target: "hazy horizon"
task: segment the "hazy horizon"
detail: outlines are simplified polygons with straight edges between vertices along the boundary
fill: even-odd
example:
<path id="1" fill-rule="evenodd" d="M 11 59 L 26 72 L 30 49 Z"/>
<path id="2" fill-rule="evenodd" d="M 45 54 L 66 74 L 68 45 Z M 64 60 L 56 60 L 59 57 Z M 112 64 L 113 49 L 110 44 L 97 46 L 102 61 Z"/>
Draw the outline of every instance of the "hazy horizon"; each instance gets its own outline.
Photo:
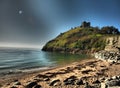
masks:
<path id="1" fill-rule="evenodd" d="M 0 48 L 22 48 L 35 49 L 42 49 L 43 45 L 34 45 L 22 44 L 18 44 L 12 43 L 14 44 L 8 43 L 10 44 L 0 44 Z"/>

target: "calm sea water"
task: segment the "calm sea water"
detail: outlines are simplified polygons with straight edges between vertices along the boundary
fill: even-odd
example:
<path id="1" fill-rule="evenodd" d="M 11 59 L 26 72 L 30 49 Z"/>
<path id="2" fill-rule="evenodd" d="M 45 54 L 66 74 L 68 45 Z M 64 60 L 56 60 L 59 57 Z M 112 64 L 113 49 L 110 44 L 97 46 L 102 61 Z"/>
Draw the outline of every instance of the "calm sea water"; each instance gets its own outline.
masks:
<path id="1" fill-rule="evenodd" d="M 72 62 L 80 61 L 80 60 L 89 58 L 89 56 L 83 55 L 84 54 L 80 55 L 66 54 L 61 53 L 45 52 L 44 52 L 40 50 L 30 49 L 32 50 L 28 49 L 30 50 L 24 49 L 0 49 L 0 74 L 14 72 L 24 71 L 33 69 L 37 69 L 49 67 L 53 67 L 55 66 L 68 64 Z"/>

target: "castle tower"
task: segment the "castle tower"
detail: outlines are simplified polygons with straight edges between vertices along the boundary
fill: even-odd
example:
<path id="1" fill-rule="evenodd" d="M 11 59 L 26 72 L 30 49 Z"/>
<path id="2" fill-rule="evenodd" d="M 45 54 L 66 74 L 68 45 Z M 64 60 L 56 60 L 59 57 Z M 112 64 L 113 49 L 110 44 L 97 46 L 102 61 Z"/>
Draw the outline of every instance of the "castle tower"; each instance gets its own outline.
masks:
<path id="1" fill-rule="evenodd" d="M 91 27 L 91 23 L 89 22 L 84 21 L 83 23 L 82 21 L 81 27 L 85 28 L 90 27 Z"/>

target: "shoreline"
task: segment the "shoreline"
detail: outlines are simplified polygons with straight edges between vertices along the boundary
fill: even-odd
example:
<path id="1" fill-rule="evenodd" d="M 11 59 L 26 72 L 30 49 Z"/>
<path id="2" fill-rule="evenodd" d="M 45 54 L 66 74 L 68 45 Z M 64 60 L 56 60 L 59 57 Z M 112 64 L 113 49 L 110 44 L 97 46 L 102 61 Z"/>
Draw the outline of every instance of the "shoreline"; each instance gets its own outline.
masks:
<path id="1" fill-rule="evenodd" d="M 56 88 L 56 86 L 62 88 L 66 88 L 68 86 L 68 88 L 74 88 L 72 87 L 79 88 L 83 88 L 84 85 L 79 86 L 79 85 L 65 85 L 65 79 L 70 78 L 68 77 L 74 76 L 78 79 L 82 78 L 84 82 L 85 80 L 91 84 L 96 80 L 101 78 L 103 77 L 107 78 L 108 77 L 117 76 L 115 75 L 120 75 L 120 71 L 116 69 L 120 69 L 120 64 L 111 64 L 111 63 L 96 59 L 89 59 L 87 60 L 83 60 L 80 62 L 74 62 L 68 65 L 60 66 L 55 67 L 53 68 L 42 70 L 35 71 L 31 72 L 17 74 L 5 76 L 3 78 L 1 77 L 0 83 L 3 83 L 1 84 L 0 84 L 2 87 L 0 88 L 9 88 L 13 86 L 16 86 L 16 88 L 24 88 L 30 82 L 38 81 L 37 84 L 42 86 L 44 88 Z M 59 81 L 51 86 L 50 87 L 51 82 L 55 81 L 55 80 Z M 16 80 L 20 82 L 22 84 L 20 85 L 15 85 Z"/>
<path id="2" fill-rule="evenodd" d="M 70 65 L 66 64 L 66 66 L 64 63 L 64 65 L 54 66 L 49 67 L 35 68 L 28 69 L 22 70 L 17 71 L 19 72 L 12 71 L 14 72 L 1 73 L 0 76 L 0 80 L 1 78 L 0 83 L 10 84 L 8 83 L 10 83 L 17 79 L 23 79 L 21 77 L 22 75 L 23 78 L 27 76 L 25 75 L 32 75 L 41 73 L 53 70 L 63 68 Z M 93 59 L 89 58 L 91 59 L 85 59 L 84 61 L 84 59 L 77 62 L 73 62 L 69 64 L 71 65 L 75 63 L 80 63 L 90 60 L 95 60 Z M 19 77 L 20 75 L 20 78 Z"/>

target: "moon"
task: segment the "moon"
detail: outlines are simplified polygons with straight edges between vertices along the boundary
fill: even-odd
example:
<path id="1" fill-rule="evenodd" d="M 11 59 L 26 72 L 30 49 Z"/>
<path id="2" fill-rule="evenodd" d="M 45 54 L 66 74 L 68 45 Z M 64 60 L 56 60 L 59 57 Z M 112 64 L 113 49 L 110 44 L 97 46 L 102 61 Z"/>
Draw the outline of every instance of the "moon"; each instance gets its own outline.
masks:
<path id="1" fill-rule="evenodd" d="M 19 14 L 22 14 L 24 12 L 21 10 L 19 10 Z"/>

